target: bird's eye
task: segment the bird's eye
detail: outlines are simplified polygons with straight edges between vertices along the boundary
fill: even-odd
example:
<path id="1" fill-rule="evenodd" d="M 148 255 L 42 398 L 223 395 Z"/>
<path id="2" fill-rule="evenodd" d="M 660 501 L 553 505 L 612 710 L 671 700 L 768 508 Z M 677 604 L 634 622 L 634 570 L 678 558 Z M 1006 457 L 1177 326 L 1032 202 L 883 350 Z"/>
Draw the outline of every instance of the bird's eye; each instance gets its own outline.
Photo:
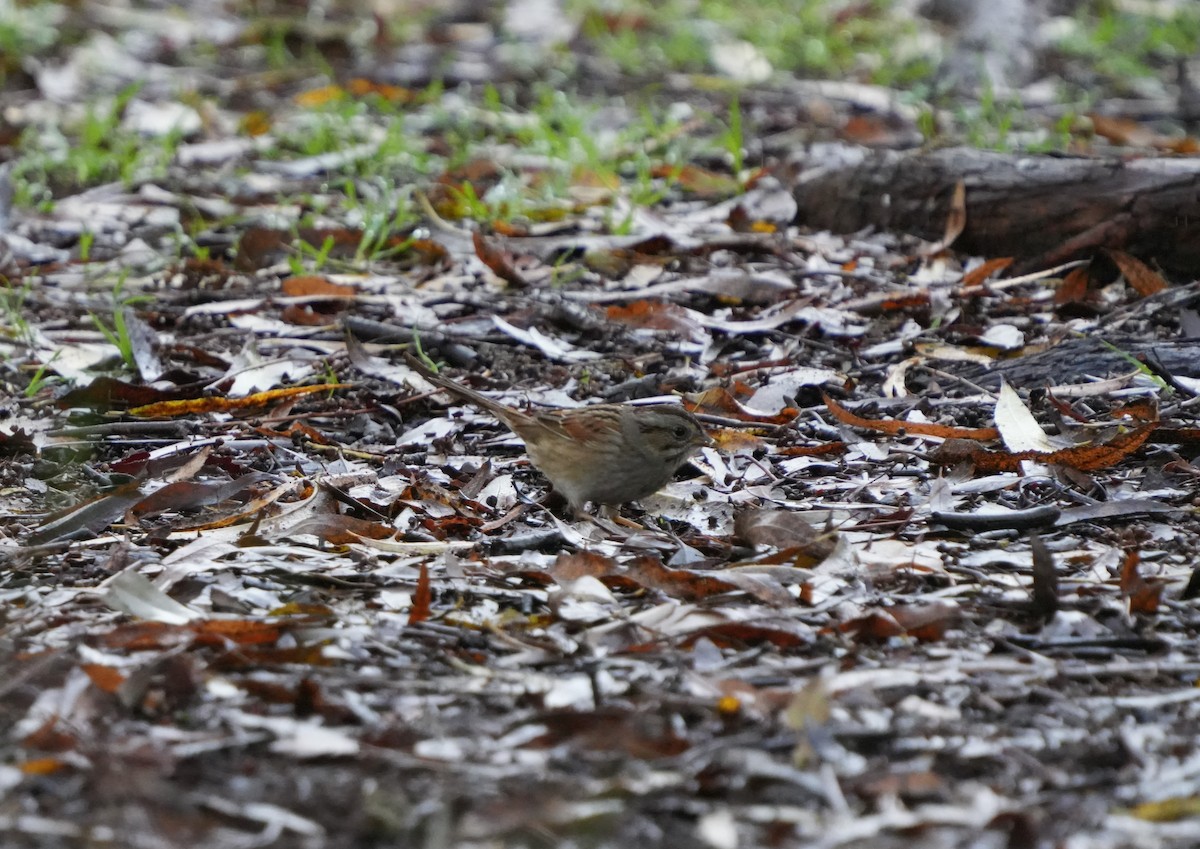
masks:
<path id="1" fill-rule="evenodd" d="M 678 440 L 684 440 L 688 435 L 688 431 L 686 427 L 682 425 L 676 425 L 672 430 L 672 435 Z"/>

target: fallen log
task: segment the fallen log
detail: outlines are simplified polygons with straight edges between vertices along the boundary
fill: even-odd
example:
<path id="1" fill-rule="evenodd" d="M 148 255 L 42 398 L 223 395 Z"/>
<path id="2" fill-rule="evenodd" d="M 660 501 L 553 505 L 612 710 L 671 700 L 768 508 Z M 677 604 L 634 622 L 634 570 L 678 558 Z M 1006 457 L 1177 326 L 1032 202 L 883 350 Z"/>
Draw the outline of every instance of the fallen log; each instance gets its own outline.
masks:
<path id="1" fill-rule="evenodd" d="M 953 247 L 977 256 L 1015 256 L 1017 271 L 1042 268 L 1090 255 L 1101 248 L 1122 249 L 1177 275 L 1200 277 L 1200 158 L 1155 158 L 1127 159 L 1008 154 L 953 147 L 932 152 L 859 151 L 857 160 L 813 167 L 801 174 L 793 190 L 798 206 L 797 223 L 838 233 L 855 232 L 869 227 L 911 234 L 932 242 L 942 238 L 956 184 L 962 180 L 966 190 L 966 226 Z"/>

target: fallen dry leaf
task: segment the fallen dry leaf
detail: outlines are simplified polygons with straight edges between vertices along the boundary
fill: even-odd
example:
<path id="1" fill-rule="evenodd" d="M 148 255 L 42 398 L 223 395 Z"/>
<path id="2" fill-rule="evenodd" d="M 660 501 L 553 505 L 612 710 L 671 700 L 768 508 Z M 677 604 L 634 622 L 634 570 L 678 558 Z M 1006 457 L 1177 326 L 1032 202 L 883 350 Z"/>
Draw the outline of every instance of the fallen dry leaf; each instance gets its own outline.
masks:
<path id="1" fill-rule="evenodd" d="M 867 419 L 851 412 L 833 400 L 828 394 L 823 392 L 822 399 L 832 415 L 843 423 L 893 435 L 907 434 L 935 436 L 948 439 L 989 440 L 999 438 L 999 431 L 995 428 L 961 428 L 930 423 Z"/>

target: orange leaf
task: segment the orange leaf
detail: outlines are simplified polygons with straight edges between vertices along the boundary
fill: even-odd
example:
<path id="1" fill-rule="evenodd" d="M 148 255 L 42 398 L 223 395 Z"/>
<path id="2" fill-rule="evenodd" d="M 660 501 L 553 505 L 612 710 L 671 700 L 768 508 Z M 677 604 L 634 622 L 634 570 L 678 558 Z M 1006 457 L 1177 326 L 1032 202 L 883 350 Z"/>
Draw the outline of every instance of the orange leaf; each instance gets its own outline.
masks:
<path id="1" fill-rule="evenodd" d="M 606 313 L 609 319 L 634 327 L 655 330 L 676 331 L 682 333 L 690 333 L 699 326 L 677 305 L 648 300 L 638 300 L 625 305 L 614 305 L 607 308 Z"/>
<path id="2" fill-rule="evenodd" d="M 269 113 L 262 110 L 257 110 L 248 113 L 243 116 L 239 123 L 239 131 L 248 136 L 255 137 L 263 135 L 270 131 L 272 123 Z"/>
<path id="3" fill-rule="evenodd" d="M 973 288 L 979 286 L 994 274 L 1009 267 L 1015 261 L 1011 256 L 988 260 L 965 274 L 961 282 L 964 288 Z"/>
<path id="4" fill-rule="evenodd" d="M 19 741 L 24 748 L 35 749 L 45 752 L 62 752 L 74 750 L 77 746 L 78 742 L 75 736 L 59 727 L 58 717 L 54 715 L 45 720 L 38 728 Z"/>
<path id="5" fill-rule="evenodd" d="M 1152 615 L 1158 610 L 1164 585 L 1158 581 L 1149 581 L 1141 576 L 1138 566 L 1140 557 L 1137 551 L 1130 550 L 1127 554 L 1121 568 L 1120 587 L 1122 595 L 1128 600 L 1131 613 Z"/>
<path id="6" fill-rule="evenodd" d="M 831 414 L 843 423 L 894 435 L 901 433 L 973 440 L 990 440 L 999 438 L 999 431 L 994 428 L 962 428 L 930 423 L 908 422 L 897 420 L 874 420 L 860 417 L 838 404 L 826 393 L 822 392 L 822 397 Z"/>
<path id="7" fill-rule="evenodd" d="M 480 260 L 496 275 L 511 285 L 521 288 L 526 288 L 529 284 L 513 264 L 511 255 L 494 244 L 487 241 L 479 231 L 475 231 L 472 238 L 476 253 Z"/>
<path id="8" fill-rule="evenodd" d="M 878 114 L 857 114 L 849 117 L 842 126 L 840 132 L 843 138 L 855 144 L 870 146 L 892 141 L 896 135 L 896 129 L 891 126 L 886 118 Z"/>
<path id="9" fill-rule="evenodd" d="M 738 587 L 713 575 L 705 574 L 689 570 L 667 568 L 656 556 L 644 555 L 636 558 L 627 565 L 626 571 L 628 576 L 645 587 L 659 590 L 674 598 L 692 601 L 703 599 L 737 590 Z"/>
<path id="10" fill-rule="evenodd" d="M 299 93 L 293 99 L 296 104 L 303 108 L 315 108 L 342 99 L 345 95 L 345 91 L 338 85 L 331 84 Z"/>
<path id="11" fill-rule="evenodd" d="M 349 387 L 352 384 L 319 384 L 314 385 L 271 390 L 236 399 L 224 398 L 204 398 L 159 402 L 133 408 L 129 412 L 133 415 L 143 417 L 170 417 L 215 412 L 226 412 L 268 406 L 284 399 Z"/>
<path id="12" fill-rule="evenodd" d="M 747 410 L 741 405 L 731 390 L 745 389 L 744 397 L 748 397 L 754 391 L 742 383 L 736 383 L 730 387 L 713 387 L 700 394 L 693 402 L 686 405 L 691 412 L 704 412 L 730 416 L 741 421 L 780 425 L 787 424 L 794 420 L 800 411 L 791 407 L 785 407 L 775 415 L 754 413 Z"/>
<path id="13" fill-rule="evenodd" d="M 1161 137 L 1152 130 L 1144 126 L 1134 119 L 1108 116 L 1100 114 L 1091 113 L 1087 116 L 1092 122 L 1093 130 L 1096 135 L 1122 146 L 1145 147 L 1153 147 Z"/>
<path id="14" fill-rule="evenodd" d="M 119 688 L 126 680 L 126 676 L 118 669 L 98 664 L 83 664 L 82 669 L 96 687 L 103 692 L 110 694 L 116 693 Z"/>
<path id="15" fill-rule="evenodd" d="M 1144 298 L 1162 291 L 1168 287 L 1167 282 L 1159 274 L 1135 257 L 1122 251 L 1109 249 L 1105 252 L 1117 265 L 1125 279 L 1136 292 Z"/>
<path id="16" fill-rule="evenodd" d="M 58 758 L 44 758 L 32 759 L 23 763 L 20 768 L 24 774 L 37 776 L 50 775 L 67 768 L 68 764 L 64 761 Z"/>
<path id="17" fill-rule="evenodd" d="M 941 640 L 948 626 L 959 619 L 959 607 L 941 601 L 929 604 L 904 604 L 885 609 L 872 611 L 861 617 L 846 622 L 839 626 L 839 630 L 856 635 L 860 639 L 878 641 L 904 635 L 926 642 Z"/>
<path id="18" fill-rule="evenodd" d="M 224 671 L 254 667 L 288 665 L 323 666 L 330 664 L 330 660 L 324 655 L 323 647 L 318 644 L 282 648 L 246 648 L 240 646 L 217 656 L 210 662 L 210 669 Z"/>
<path id="19" fill-rule="evenodd" d="M 1060 305 L 1074 303 L 1083 303 L 1086 297 L 1091 276 L 1089 266 L 1080 266 L 1070 270 L 1065 276 L 1055 292 L 1055 304 Z"/>
<path id="20" fill-rule="evenodd" d="M 886 313 L 907 310 L 921 309 L 930 306 L 930 293 L 926 290 L 917 291 L 890 295 L 878 303 L 878 308 L 881 312 Z"/>
<path id="21" fill-rule="evenodd" d="M 356 97 L 363 97 L 367 95 L 374 95 L 391 103 L 400 104 L 409 103 L 416 99 L 416 93 L 409 89 L 396 85 L 377 82 L 363 78 L 353 78 L 347 82 L 347 90 Z"/>
<path id="22" fill-rule="evenodd" d="M 413 596 L 408 622 L 410 626 L 430 619 L 431 614 L 432 594 L 429 577 L 427 563 L 422 562 L 416 590 Z"/>
<path id="23" fill-rule="evenodd" d="M 317 275 L 296 275 L 282 281 L 281 290 L 283 295 L 295 297 L 306 296 L 327 296 L 341 298 L 351 298 L 359 293 L 355 287 L 331 282 L 325 277 Z"/>
<path id="24" fill-rule="evenodd" d="M 278 641 L 284 632 L 286 623 L 251 620 L 206 620 L 186 626 L 194 630 L 197 644 L 223 645 L 227 642 L 232 642 L 242 646 L 272 644 Z"/>
<path id="25" fill-rule="evenodd" d="M 586 576 L 600 578 L 618 570 L 617 562 L 613 558 L 591 551 L 584 550 L 575 552 L 559 554 L 550 570 L 556 581 L 561 582 L 570 581 Z"/>
<path id="26" fill-rule="evenodd" d="M 952 194 L 950 207 L 941 244 L 942 249 L 950 247 L 966 228 L 967 220 L 967 211 L 965 195 L 965 182 L 960 178 L 956 183 Z"/>
<path id="27" fill-rule="evenodd" d="M 1018 452 L 989 451 L 971 440 L 949 440 L 930 453 L 931 460 L 941 465 L 948 466 L 967 461 L 972 463 L 977 471 L 988 473 L 1018 470 L 1021 462 L 1027 460 L 1073 468 L 1080 471 L 1093 471 L 1113 466 L 1138 449 L 1158 426 L 1155 421 L 1117 436 L 1108 442 L 1070 447 L 1051 452 L 1025 451 Z"/>
<path id="28" fill-rule="evenodd" d="M 322 326 L 330 324 L 333 320 L 330 313 L 321 311 L 312 304 L 288 304 L 280 314 L 280 319 L 289 324 L 301 327 Z"/>

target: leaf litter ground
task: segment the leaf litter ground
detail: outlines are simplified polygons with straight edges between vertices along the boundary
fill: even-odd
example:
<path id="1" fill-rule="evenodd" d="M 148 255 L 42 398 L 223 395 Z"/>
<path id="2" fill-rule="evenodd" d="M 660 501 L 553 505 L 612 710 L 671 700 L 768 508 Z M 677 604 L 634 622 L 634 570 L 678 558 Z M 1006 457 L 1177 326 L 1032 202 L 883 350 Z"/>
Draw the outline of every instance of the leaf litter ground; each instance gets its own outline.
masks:
<path id="1" fill-rule="evenodd" d="M 714 149 L 714 119 L 688 118 L 632 143 L 621 136 L 637 113 L 615 98 L 593 115 L 597 162 L 644 157 L 645 170 L 563 165 L 520 128 L 547 117 L 482 101 L 463 87 L 319 87 L 312 72 L 263 81 L 252 116 L 204 65 L 188 69 L 196 91 L 211 93 L 211 127 L 186 132 L 161 170 L 59 194 L 51 212 L 17 207 L 9 224 L 3 485 L 0 828 L 10 846 L 620 846 L 1106 846 L 1194 845 L 1197 781 L 1196 525 L 1188 362 L 1152 373 L 1126 353 L 1176 341 L 1195 320 L 1191 287 L 1087 290 L 1056 300 L 1049 275 L 994 280 L 1005 263 L 988 265 L 890 234 L 846 237 L 803 231 L 780 169 L 735 173 Z M 514 437 L 487 415 L 449 401 L 402 363 L 414 339 L 455 377 L 512 404 L 572 405 L 680 394 L 716 438 L 662 493 L 595 521 L 578 521 L 550 496 Z M 147 122 L 179 104 L 148 82 L 124 100 L 119 119 Z M 305 155 L 297 142 L 332 126 L 346 136 L 329 150 Z M 727 110 L 729 102 L 687 90 L 687 115 Z M 478 137 L 464 165 L 445 152 L 466 131 Z M 145 67 L 181 71 L 162 56 L 128 55 Z M 406 148 L 390 148 L 402 101 Z M 750 91 L 741 108 L 766 127 Z"/>

